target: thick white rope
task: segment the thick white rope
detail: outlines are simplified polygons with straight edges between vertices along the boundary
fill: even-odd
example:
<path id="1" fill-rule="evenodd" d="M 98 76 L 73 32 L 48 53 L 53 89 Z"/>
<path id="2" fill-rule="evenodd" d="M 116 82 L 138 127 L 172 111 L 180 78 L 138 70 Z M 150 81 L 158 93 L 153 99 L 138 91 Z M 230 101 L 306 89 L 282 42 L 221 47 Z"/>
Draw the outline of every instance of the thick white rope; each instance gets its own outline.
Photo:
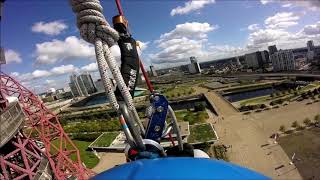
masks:
<path id="1" fill-rule="evenodd" d="M 129 110 L 133 112 L 136 112 L 131 95 L 122 77 L 119 67 L 117 66 L 115 58 L 113 57 L 109 48 L 110 47 L 116 44 L 116 43 L 119 38 L 118 32 L 112 28 L 106 20 L 102 12 L 103 10 L 99 0 L 70 0 L 72 10 L 76 13 L 77 17 L 77 25 L 80 31 L 81 37 L 88 42 L 94 44 L 96 53 L 97 62 L 103 84 L 111 104 L 116 111 L 119 112 L 119 105 L 112 90 L 112 85 L 107 75 L 108 65 L 110 69 L 120 91 Z"/>

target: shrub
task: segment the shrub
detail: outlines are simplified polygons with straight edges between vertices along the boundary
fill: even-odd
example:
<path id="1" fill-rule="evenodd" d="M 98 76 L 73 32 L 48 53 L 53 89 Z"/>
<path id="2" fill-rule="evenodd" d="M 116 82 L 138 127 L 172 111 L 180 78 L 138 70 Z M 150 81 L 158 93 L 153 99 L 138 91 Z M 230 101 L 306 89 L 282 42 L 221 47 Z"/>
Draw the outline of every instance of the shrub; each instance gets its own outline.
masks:
<path id="1" fill-rule="evenodd" d="M 195 112 L 202 111 L 206 110 L 205 109 L 205 105 L 202 103 L 196 103 L 194 109 Z"/>
<path id="2" fill-rule="evenodd" d="M 283 125 L 281 125 L 279 129 L 280 131 L 284 133 L 286 130 L 285 126 Z"/>
<path id="3" fill-rule="evenodd" d="M 309 126 L 311 124 L 311 120 L 308 118 L 307 118 L 302 122 L 307 126 Z"/>
<path id="4" fill-rule="evenodd" d="M 300 124 L 296 121 L 294 121 L 291 126 L 294 128 L 297 128 L 299 125 Z"/>
<path id="5" fill-rule="evenodd" d="M 261 104 L 260 107 L 262 109 L 266 108 L 267 106 L 265 104 Z"/>

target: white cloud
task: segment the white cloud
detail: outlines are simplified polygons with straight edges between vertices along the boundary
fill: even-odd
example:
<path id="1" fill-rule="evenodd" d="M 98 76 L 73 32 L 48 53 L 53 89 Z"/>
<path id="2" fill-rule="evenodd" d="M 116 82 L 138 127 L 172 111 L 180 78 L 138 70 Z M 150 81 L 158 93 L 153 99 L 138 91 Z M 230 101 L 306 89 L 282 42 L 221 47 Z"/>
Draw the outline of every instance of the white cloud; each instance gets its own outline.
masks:
<path id="1" fill-rule="evenodd" d="M 306 25 L 302 30 L 304 34 L 309 35 L 320 35 L 320 21 L 317 22 L 317 23 L 310 25 Z"/>
<path id="2" fill-rule="evenodd" d="M 31 29 L 33 32 L 42 33 L 49 35 L 57 35 L 59 34 L 64 30 L 68 28 L 68 26 L 64 23 L 60 21 L 54 21 L 50 22 L 40 22 L 34 23 Z"/>
<path id="3" fill-rule="evenodd" d="M 68 36 L 64 41 L 58 40 L 55 39 L 51 41 L 38 44 L 36 44 L 36 49 L 35 53 L 36 57 L 36 63 L 39 64 L 53 64 L 60 61 L 67 60 L 91 59 L 94 59 L 95 55 L 95 54 L 93 46 L 83 40 L 76 38 L 78 37 L 72 36 Z"/>
<path id="4" fill-rule="evenodd" d="M 260 0 L 260 1 L 263 5 L 268 4 L 275 1 L 276 0 Z"/>
<path id="5" fill-rule="evenodd" d="M 73 66 L 75 65 L 70 64 L 68 65 L 60 65 L 62 66 L 52 68 L 51 71 L 54 75 L 58 75 L 70 73 L 75 72 L 79 69 Z"/>
<path id="6" fill-rule="evenodd" d="M 19 53 L 11 49 L 7 49 L 9 50 L 5 50 L 5 56 L 6 62 L 7 64 L 12 63 L 21 63 L 22 61 L 22 60 Z"/>
<path id="7" fill-rule="evenodd" d="M 318 0 L 260 0 L 261 4 L 266 5 L 266 4 L 275 3 L 280 3 L 284 4 L 281 6 L 287 8 L 290 7 L 302 7 L 312 11 L 316 11 L 320 9 L 320 1 Z"/>
<path id="8" fill-rule="evenodd" d="M 215 0 L 190 0 L 192 1 L 185 2 L 184 6 L 179 6 L 171 10 L 170 15 L 172 16 L 177 15 L 188 14 L 190 12 L 198 10 L 202 8 L 206 5 L 215 3 Z"/>
<path id="9" fill-rule="evenodd" d="M 192 23 L 187 22 L 185 23 L 176 25 L 175 29 L 167 33 L 162 34 L 159 39 L 155 41 L 155 43 L 160 51 L 149 55 L 149 59 L 151 59 L 151 63 L 157 64 L 164 63 L 178 63 L 185 62 L 190 56 L 194 56 L 203 57 L 207 55 L 207 52 L 205 50 L 205 44 L 207 40 L 208 33 L 213 31 L 218 27 L 207 23 L 192 22 Z"/>
<path id="10" fill-rule="evenodd" d="M 18 72 L 13 72 L 9 74 L 11 75 L 9 76 L 17 77 L 21 74 Z"/>
<path id="11" fill-rule="evenodd" d="M 253 31 L 255 31 L 259 29 L 259 25 L 257 24 L 252 24 L 248 26 L 248 30 Z"/>
<path id="12" fill-rule="evenodd" d="M 211 25 L 208 23 L 190 22 L 192 23 L 187 22 L 185 23 L 176 25 L 175 29 L 167 33 L 161 35 L 160 37 L 160 41 L 170 39 L 186 37 L 187 38 L 205 38 L 207 37 L 207 33 L 213 31 L 217 29 L 219 27 L 216 25 Z"/>
<path id="13" fill-rule="evenodd" d="M 86 65 L 82 67 L 81 68 L 82 71 L 89 72 L 93 72 L 98 71 L 98 67 L 97 63 L 93 63 Z"/>
<path id="14" fill-rule="evenodd" d="M 45 70 L 34 70 L 36 71 L 32 72 L 32 77 L 36 79 L 37 78 L 47 77 L 51 75 L 51 73 Z"/>
<path id="15" fill-rule="evenodd" d="M 303 14 L 303 13 L 284 12 L 279 12 L 281 13 L 277 13 L 273 16 L 269 17 L 265 20 L 265 26 L 266 24 L 267 28 L 278 29 L 282 29 L 287 28 L 291 26 L 297 25 L 298 24 L 297 20 L 298 21 Z"/>

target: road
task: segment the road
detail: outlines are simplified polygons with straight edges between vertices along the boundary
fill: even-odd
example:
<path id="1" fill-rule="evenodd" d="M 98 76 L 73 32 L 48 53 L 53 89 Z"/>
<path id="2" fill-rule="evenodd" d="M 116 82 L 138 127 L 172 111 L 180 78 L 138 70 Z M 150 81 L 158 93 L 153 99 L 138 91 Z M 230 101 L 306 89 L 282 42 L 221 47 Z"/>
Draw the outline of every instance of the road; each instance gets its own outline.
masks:
<path id="1" fill-rule="evenodd" d="M 220 139 L 220 143 L 233 146 L 228 151 L 228 156 L 231 162 L 244 166 L 262 173 L 274 179 L 302 179 L 302 178 L 294 165 L 289 165 L 290 159 L 279 145 L 273 143 L 272 139 L 267 138 L 270 136 L 269 132 L 265 132 L 264 129 L 267 125 L 262 126 L 257 123 L 255 118 L 250 116 L 244 116 L 238 111 L 227 101 L 222 97 L 216 93 L 200 87 L 194 87 L 198 93 L 204 93 L 210 103 L 216 107 L 219 117 L 216 119 L 211 119 L 211 123 L 213 123 Z M 282 165 L 285 166 L 277 170 L 274 169 Z M 266 144 L 270 144 L 263 147 L 260 146 Z"/>

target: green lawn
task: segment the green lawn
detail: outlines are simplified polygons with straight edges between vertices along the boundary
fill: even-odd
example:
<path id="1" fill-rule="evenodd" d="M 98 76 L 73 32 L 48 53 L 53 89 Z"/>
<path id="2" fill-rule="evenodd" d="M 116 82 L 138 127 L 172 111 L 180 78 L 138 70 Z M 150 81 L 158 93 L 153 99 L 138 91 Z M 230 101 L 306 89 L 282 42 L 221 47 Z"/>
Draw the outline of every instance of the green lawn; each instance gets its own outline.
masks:
<path id="1" fill-rule="evenodd" d="M 194 125 L 190 126 L 190 134 L 188 138 L 188 143 L 204 142 L 212 140 L 216 140 L 218 138 L 215 135 L 214 131 L 210 123 L 204 123 L 206 124 L 202 124 Z"/>
<path id="2" fill-rule="evenodd" d="M 86 151 L 88 147 L 91 143 L 91 142 L 75 140 L 72 140 L 72 141 L 78 149 L 80 153 L 80 156 L 82 163 L 83 161 L 87 168 L 92 168 L 96 166 L 97 163 L 98 165 L 99 159 L 90 151 Z M 58 142 L 59 142 L 57 139 L 51 142 L 51 144 L 53 144 L 56 146 L 58 146 Z M 73 160 L 76 160 L 76 156 L 77 155 L 73 154 L 69 157 Z M 67 149 L 71 149 L 71 145 L 67 146 Z M 51 152 L 55 152 L 55 150 L 51 149 Z"/>
<path id="3" fill-rule="evenodd" d="M 163 94 L 168 98 L 170 99 L 171 98 L 176 98 L 181 96 L 185 96 L 193 94 L 196 91 L 190 86 L 174 86 L 176 87 L 172 87 L 165 90 Z"/>
<path id="4" fill-rule="evenodd" d="M 270 95 L 265 95 L 267 96 L 262 96 L 253 98 L 247 99 L 240 101 L 239 102 L 241 106 L 248 105 L 261 104 L 270 99 Z"/>
<path id="5" fill-rule="evenodd" d="M 117 136 L 118 136 L 119 132 L 107 132 L 105 133 L 97 139 L 93 145 L 91 146 L 98 147 L 108 147 Z"/>
<path id="6" fill-rule="evenodd" d="M 201 111 L 197 112 L 191 111 L 184 110 L 180 111 L 176 111 L 175 113 L 178 120 L 179 121 L 188 121 L 190 125 L 192 125 L 198 123 L 204 123 L 209 116 L 208 115 L 206 111 Z"/>

